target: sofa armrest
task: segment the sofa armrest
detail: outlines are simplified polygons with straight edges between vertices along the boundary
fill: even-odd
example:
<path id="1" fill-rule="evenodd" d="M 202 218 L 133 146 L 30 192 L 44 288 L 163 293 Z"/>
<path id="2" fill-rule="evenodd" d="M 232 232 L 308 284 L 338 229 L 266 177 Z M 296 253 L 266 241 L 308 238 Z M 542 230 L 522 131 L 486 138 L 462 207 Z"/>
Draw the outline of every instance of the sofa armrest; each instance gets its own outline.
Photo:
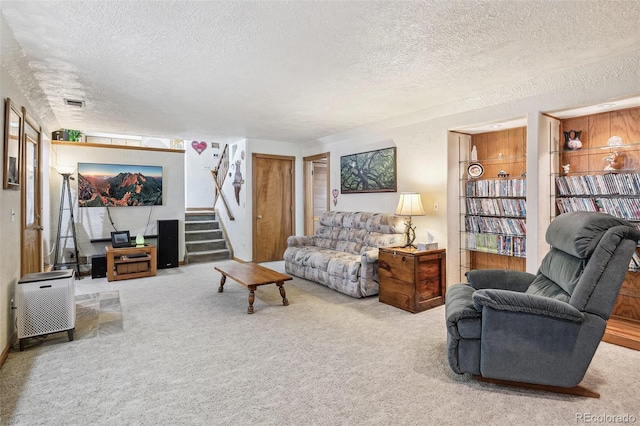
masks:
<path id="1" fill-rule="evenodd" d="M 584 314 L 568 303 L 554 299 L 541 296 L 505 290 L 483 289 L 473 293 L 473 302 L 476 309 L 480 310 L 486 307 L 502 311 L 519 312 L 555 318 L 572 322 L 579 323 L 584 320 Z"/>
<path id="2" fill-rule="evenodd" d="M 465 274 L 470 285 L 477 290 L 484 289 L 497 289 L 510 290 L 520 292 L 526 291 L 530 284 L 535 279 L 535 275 L 526 272 L 510 270 L 472 270 Z"/>
<path id="3" fill-rule="evenodd" d="M 289 236 L 287 239 L 287 247 L 305 246 L 309 246 L 314 245 L 314 237 L 312 236 Z"/>
<path id="4" fill-rule="evenodd" d="M 374 249 L 363 252 L 361 255 L 361 263 L 374 263 L 378 261 L 379 255 L 379 250 L 377 249 Z"/>

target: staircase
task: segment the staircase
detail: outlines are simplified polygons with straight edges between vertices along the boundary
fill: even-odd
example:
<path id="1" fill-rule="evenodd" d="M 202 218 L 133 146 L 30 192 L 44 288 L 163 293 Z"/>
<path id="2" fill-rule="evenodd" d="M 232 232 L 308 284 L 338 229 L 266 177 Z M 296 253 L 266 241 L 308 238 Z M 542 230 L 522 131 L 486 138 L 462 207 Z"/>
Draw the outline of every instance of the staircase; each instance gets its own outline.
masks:
<path id="1" fill-rule="evenodd" d="M 221 228 L 214 211 L 185 212 L 185 242 L 186 248 L 185 259 L 185 263 L 205 262 L 231 258 L 231 255 L 224 232 Z"/>

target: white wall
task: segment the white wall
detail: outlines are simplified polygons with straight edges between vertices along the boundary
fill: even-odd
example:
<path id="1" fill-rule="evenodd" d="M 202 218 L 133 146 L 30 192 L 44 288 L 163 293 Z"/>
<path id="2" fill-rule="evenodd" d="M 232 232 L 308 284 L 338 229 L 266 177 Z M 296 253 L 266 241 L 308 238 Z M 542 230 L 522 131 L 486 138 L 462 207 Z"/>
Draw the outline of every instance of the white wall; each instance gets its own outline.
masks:
<path id="1" fill-rule="evenodd" d="M 527 207 L 530 214 L 527 220 L 527 270 L 535 273 L 546 244 L 542 239 L 550 216 L 539 213 L 547 211 L 548 199 L 539 197 L 539 191 L 549 187 L 549 156 L 542 141 L 549 139 L 547 134 L 542 135 L 540 128 L 546 129 L 540 113 L 596 104 L 640 94 L 640 50 L 627 55 L 605 59 L 597 63 L 566 70 L 560 73 L 532 79 L 525 84 L 510 86 L 484 95 L 355 129 L 307 143 L 302 148 L 302 155 L 307 156 L 331 151 L 331 188 L 339 188 L 339 156 L 391 146 L 397 146 L 398 176 L 398 192 L 413 191 L 421 193 L 427 216 L 414 218 L 418 240 L 422 240 L 427 229 L 434 235 L 442 248 L 447 248 L 447 283 L 451 284 L 460 281 L 459 249 L 456 242 L 459 238 L 458 173 L 459 152 L 457 143 L 448 143 L 449 131 L 476 124 L 507 120 L 518 117 L 527 117 L 527 166 L 528 188 Z M 340 194 L 337 206 L 331 206 L 331 210 L 393 212 L 399 196 L 395 193 Z M 433 210 L 434 202 L 439 202 L 439 212 Z"/>
<path id="2" fill-rule="evenodd" d="M 247 176 L 247 163 L 251 160 L 247 153 L 247 140 L 243 139 L 237 142 L 229 144 L 229 169 L 223 184 L 222 189 L 229 209 L 230 215 L 228 213 L 223 203 L 222 197 L 219 197 L 218 201 L 215 207 L 218 212 L 218 218 L 224 227 L 235 258 L 246 261 L 252 260 L 251 239 L 251 233 L 252 233 L 250 213 L 247 212 L 247 207 L 250 206 L 251 199 L 248 195 L 247 183 L 250 179 Z M 239 194 L 239 201 L 236 200 L 233 184 L 236 173 L 238 161 L 239 161 L 239 171 L 245 183 L 241 186 Z M 235 220 L 230 220 L 231 216 Z"/>
<path id="3" fill-rule="evenodd" d="M 15 286 L 20 278 L 20 254 L 19 243 L 21 239 L 21 191 L 5 190 L 0 188 L 0 354 L 8 347 L 11 337 L 15 332 L 15 311 L 9 310 L 9 301 L 15 294 Z M 6 98 L 11 98 L 12 101 L 20 110 L 22 106 L 26 107 L 30 115 L 42 126 L 43 142 L 43 151 L 42 162 L 47 160 L 48 138 L 45 137 L 50 131 L 28 102 L 4 67 L 0 67 L 0 97 L 2 101 L 2 112 L 0 120 L 2 132 L 4 131 L 4 106 Z M 45 201 L 41 215 L 45 218 L 42 225 L 47 226 L 48 206 Z M 48 180 L 43 178 L 43 197 L 46 196 Z M 1 144 L 3 153 L 0 157 L 0 163 L 4 157 L 4 139 Z M 43 235 L 44 245 L 48 244 L 46 231 Z M 1 166 L 0 179 L 4 179 L 4 170 Z M 47 173 L 45 167 L 42 173 Z M 15 215 L 10 215 L 13 209 Z"/>
<path id="4" fill-rule="evenodd" d="M 113 207 L 109 208 L 115 227 L 119 230 L 129 230 L 132 236 L 142 233 L 146 235 L 157 235 L 157 219 L 179 219 L 179 259 L 184 260 L 184 216 L 185 210 L 184 153 L 180 151 L 171 151 L 147 149 L 123 149 L 113 145 L 95 146 L 87 146 L 80 143 L 76 145 L 54 143 L 51 147 L 50 179 L 51 201 L 51 232 L 53 242 L 57 228 L 62 178 L 55 169 L 55 165 L 67 165 L 77 167 L 78 162 L 91 163 L 127 164 L 163 166 L 163 206 Z M 76 231 L 80 256 L 89 256 L 104 253 L 105 242 L 91 244 L 90 239 L 108 238 L 113 230 L 106 207 L 89 207 L 77 208 L 77 171 L 73 174 L 76 179 L 70 182 L 76 222 Z"/>
<path id="5" fill-rule="evenodd" d="M 215 191 L 215 187 L 211 171 L 217 166 L 224 144 L 218 144 L 219 148 L 212 148 L 212 141 L 197 141 L 185 140 L 184 143 L 186 167 L 185 166 L 186 198 L 186 208 L 212 208 Z M 199 154 L 192 146 L 192 142 L 199 143 L 204 142 L 207 148 Z"/>
<path id="6" fill-rule="evenodd" d="M 303 183 L 302 161 L 299 146 L 293 143 L 252 139 L 247 139 L 229 145 L 230 168 L 223 187 L 224 192 L 235 220 L 230 221 L 221 200 L 217 203 L 216 207 L 234 252 L 234 257 L 243 261 L 249 261 L 253 260 L 252 205 L 252 154 L 259 153 L 296 157 L 295 164 L 295 218 L 296 234 L 302 235 L 304 222 L 303 213 Z M 233 184 L 237 161 L 240 161 L 240 168 L 244 182 L 240 192 L 240 204 L 235 199 Z M 244 158 L 241 157 L 244 150 Z"/>

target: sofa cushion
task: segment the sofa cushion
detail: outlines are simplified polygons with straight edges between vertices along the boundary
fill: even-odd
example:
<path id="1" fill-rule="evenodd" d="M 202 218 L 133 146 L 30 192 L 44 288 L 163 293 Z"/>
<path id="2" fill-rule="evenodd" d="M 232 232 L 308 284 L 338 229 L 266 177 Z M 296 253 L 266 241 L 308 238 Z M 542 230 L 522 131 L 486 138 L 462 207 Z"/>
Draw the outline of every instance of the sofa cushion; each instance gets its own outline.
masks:
<path id="1" fill-rule="evenodd" d="M 326 226 L 321 226 L 316 230 L 315 237 L 315 246 L 322 248 L 329 249 L 336 249 L 337 239 L 339 233 L 342 228 L 337 228 Z"/>
<path id="2" fill-rule="evenodd" d="M 319 221 L 321 225 L 331 227 L 342 227 L 343 218 L 347 213 L 342 212 L 330 211 L 326 211 L 321 214 Z"/>
<path id="3" fill-rule="evenodd" d="M 373 232 L 368 232 L 364 239 L 363 245 L 360 252 L 361 254 L 367 251 L 378 248 L 382 246 L 392 246 L 399 245 L 403 244 L 404 240 L 404 234 L 392 234 Z"/>
<path id="4" fill-rule="evenodd" d="M 336 250 L 353 254 L 360 254 L 367 232 L 365 229 L 359 229 L 343 228 L 339 233 L 335 248 Z"/>
<path id="5" fill-rule="evenodd" d="M 366 229 L 367 220 L 372 216 L 372 213 L 355 212 L 353 213 L 348 213 L 343 216 L 342 225 L 345 228 L 362 229 L 362 230 Z"/>
<path id="6" fill-rule="evenodd" d="M 351 282 L 358 282 L 360 269 L 360 256 L 347 253 L 341 253 L 339 254 L 335 254 L 329 259 L 327 270 L 330 276 L 338 277 Z"/>
<path id="7" fill-rule="evenodd" d="M 388 214 L 381 214 L 377 213 L 371 215 L 368 219 L 366 225 L 367 231 L 371 232 L 387 234 L 403 234 L 405 229 L 404 221 L 402 217 Z"/>

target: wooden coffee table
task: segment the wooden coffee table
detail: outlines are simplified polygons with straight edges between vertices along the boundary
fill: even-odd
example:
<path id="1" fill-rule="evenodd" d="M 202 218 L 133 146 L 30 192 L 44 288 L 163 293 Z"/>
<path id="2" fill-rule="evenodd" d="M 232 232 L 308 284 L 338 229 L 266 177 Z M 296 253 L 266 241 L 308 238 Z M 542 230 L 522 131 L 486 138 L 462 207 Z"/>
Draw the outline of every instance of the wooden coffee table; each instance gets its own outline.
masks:
<path id="1" fill-rule="evenodd" d="M 253 263 L 239 263 L 215 267 L 215 270 L 219 271 L 222 275 L 218 292 L 222 294 L 227 276 L 249 289 L 248 306 L 247 314 L 254 314 L 254 309 L 253 305 L 255 297 L 255 289 L 259 286 L 269 284 L 275 284 L 278 286 L 283 302 L 284 307 L 289 305 L 283 285 L 286 280 L 293 280 L 291 276 L 285 275 L 280 273 Z"/>

